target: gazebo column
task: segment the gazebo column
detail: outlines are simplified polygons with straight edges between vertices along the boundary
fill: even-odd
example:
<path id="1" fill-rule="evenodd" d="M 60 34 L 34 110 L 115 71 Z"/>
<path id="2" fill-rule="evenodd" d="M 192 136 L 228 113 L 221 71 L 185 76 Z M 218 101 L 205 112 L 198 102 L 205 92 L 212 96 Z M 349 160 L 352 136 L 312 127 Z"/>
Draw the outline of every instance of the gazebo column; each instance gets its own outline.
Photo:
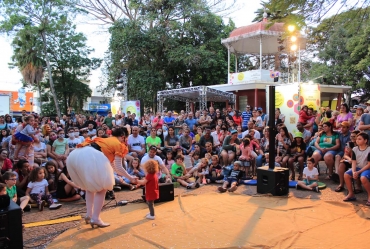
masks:
<path id="1" fill-rule="evenodd" d="M 200 102 L 200 110 L 202 111 L 207 109 L 207 91 L 206 86 L 204 86 L 201 88 L 199 100 Z"/>
<path id="2" fill-rule="evenodd" d="M 256 108 L 258 104 L 257 102 L 258 90 L 259 89 L 255 89 L 254 94 L 254 107 Z"/>
<path id="3" fill-rule="evenodd" d="M 230 82 L 230 45 L 228 45 L 228 80 L 227 84 L 231 83 Z"/>
<path id="4" fill-rule="evenodd" d="M 194 102 L 191 102 L 190 105 L 191 112 L 193 112 L 195 114 L 194 106 Z"/>
<path id="5" fill-rule="evenodd" d="M 235 54 L 235 73 L 236 73 L 239 71 L 237 70 L 238 66 L 237 55 L 235 52 L 234 56 Z"/>
<path id="6" fill-rule="evenodd" d="M 164 99 L 161 95 L 157 94 L 157 102 L 158 100 L 157 107 L 157 111 L 162 113 L 163 109 L 163 103 Z"/>
<path id="7" fill-rule="evenodd" d="M 190 103 L 188 99 L 186 101 L 186 113 L 189 113 L 190 111 Z"/>
<path id="8" fill-rule="evenodd" d="M 337 98 L 337 103 L 336 110 L 340 110 L 340 107 L 342 103 L 341 104 L 342 98 L 342 93 L 338 93 Z"/>
<path id="9" fill-rule="evenodd" d="M 261 77 L 262 79 L 262 35 L 260 35 L 260 65 Z"/>

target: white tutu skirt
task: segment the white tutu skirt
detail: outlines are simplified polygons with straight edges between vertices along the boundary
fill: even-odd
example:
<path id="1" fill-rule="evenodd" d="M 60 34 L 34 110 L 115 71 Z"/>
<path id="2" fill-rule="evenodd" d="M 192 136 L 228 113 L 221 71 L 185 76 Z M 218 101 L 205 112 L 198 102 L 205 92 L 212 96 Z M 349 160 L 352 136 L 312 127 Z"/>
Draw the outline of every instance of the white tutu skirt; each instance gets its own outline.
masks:
<path id="1" fill-rule="evenodd" d="M 83 190 L 87 190 L 91 192 L 97 192 L 103 190 L 111 190 L 115 183 L 114 175 L 112 167 L 109 161 L 105 155 L 101 152 L 89 146 L 84 147 L 76 149 L 71 152 L 67 158 L 66 163 L 68 171 L 72 181 L 82 188 Z"/>

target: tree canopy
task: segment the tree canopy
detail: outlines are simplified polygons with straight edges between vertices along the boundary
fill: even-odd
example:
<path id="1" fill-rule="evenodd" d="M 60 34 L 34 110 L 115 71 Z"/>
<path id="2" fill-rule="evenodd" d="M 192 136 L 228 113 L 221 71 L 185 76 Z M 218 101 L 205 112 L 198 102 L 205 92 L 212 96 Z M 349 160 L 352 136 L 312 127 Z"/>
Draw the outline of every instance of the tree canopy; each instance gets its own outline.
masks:
<path id="1" fill-rule="evenodd" d="M 221 38 L 227 37 L 235 27 L 233 23 L 225 25 L 222 18 L 212 13 L 206 8 L 198 5 L 198 1 L 189 1 L 172 0 L 170 5 L 161 5 L 151 6 L 143 2 L 142 11 L 148 13 L 137 20 L 120 19 L 110 28 L 111 38 L 109 50 L 110 55 L 109 72 L 109 83 L 106 89 L 114 87 L 116 78 L 123 68 L 128 68 L 128 76 L 129 80 L 128 89 L 130 99 L 140 99 L 145 105 L 152 106 L 157 91 L 166 89 L 166 85 L 187 87 L 192 86 L 218 84 L 227 80 L 227 52 L 220 42 Z"/>

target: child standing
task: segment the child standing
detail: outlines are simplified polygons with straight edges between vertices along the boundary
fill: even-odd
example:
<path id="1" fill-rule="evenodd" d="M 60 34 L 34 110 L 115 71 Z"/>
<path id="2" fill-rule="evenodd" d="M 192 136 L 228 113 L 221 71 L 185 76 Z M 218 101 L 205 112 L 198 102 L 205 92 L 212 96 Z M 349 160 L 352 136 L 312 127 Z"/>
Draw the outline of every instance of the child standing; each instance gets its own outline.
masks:
<path id="1" fill-rule="evenodd" d="M 159 170 L 159 166 L 157 161 L 153 160 L 147 160 L 149 161 L 145 162 L 143 166 L 146 173 L 145 179 L 141 180 L 137 180 L 138 184 L 146 185 L 145 186 L 145 198 L 148 205 L 149 209 L 150 212 L 147 214 L 145 218 L 153 220 L 155 219 L 154 205 L 154 201 L 158 199 L 159 197 L 159 193 L 158 178 L 157 173 Z"/>
<path id="2" fill-rule="evenodd" d="M 223 186 L 218 187 L 218 189 L 221 193 L 226 192 L 228 186 L 230 185 L 230 188 L 227 190 L 230 192 L 234 192 L 237 188 L 237 186 L 243 174 L 243 173 L 240 169 L 241 165 L 242 167 L 242 162 L 240 161 L 235 161 L 234 164 L 234 166 L 230 173 L 230 174 L 226 179 L 223 184 Z"/>
<path id="3" fill-rule="evenodd" d="M 38 204 L 39 211 L 43 211 L 45 204 L 45 199 L 49 205 L 49 209 L 57 209 L 61 207 L 63 205 L 59 204 L 54 204 L 52 197 L 49 192 L 48 187 L 48 183 L 45 178 L 46 174 L 47 174 L 45 169 L 41 167 L 37 167 L 32 170 L 29 177 L 30 182 L 28 183 L 26 192 L 26 196 L 27 196 Z"/>
<path id="4" fill-rule="evenodd" d="M 67 139 L 65 138 L 65 134 L 64 130 L 60 130 L 57 132 L 58 138 L 53 143 L 52 148 L 52 152 L 55 154 L 56 160 L 58 164 L 60 169 L 63 169 L 65 165 L 66 160 L 69 153 L 69 148 Z"/>
<path id="5" fill-rule="evenodd" d="M 251 162 L 252 158 L 252 150 L 250 146 L 250 139 L 248 138 L 244 138 L 243 141 L 244 142 L 240 144 L 241 155 L 239 158 L 242 164 L 240 165 L 241 169 L 244 169 L 246 176 L 248 176 L 250 171 Z"/>
<path id="6" fill-rule="evenodd" d="M 314 158 L 308 158 L 307 161 L 307 166 L 303 171 L 303 181 L 298 181 L 297 186 L 296 184 L 296 189 L 303 189 L 310 190 L 314 191 L 318 193 L 319 192 L 318 185 L 318 171 L 316 167 L 314 167 L 315 163 L 315 162 Z"/>
<path id="7" fill-rule="evenodd" d="M 33 128 L 35 121 L 34 117 L 32 116 L 28 116 L 24 118 L 24 120 L 23 129 L 17 132 L 14 136 L 14 141 L 20 146 L 16 146 L 16 149 L 14 155 L 14 160 L 17 160 L 19 152 L 22 146 L 26 146 L 26 148 L 25 155 L 29 155 L 30 146 L 33 141 L 34 141 L 34 135 L 35 135 L 37 131 Z"/>
<path id="8" fill-rule="evenodd" d="M 5 181 L 6 187 L 6 191 L 8 195 L 13 201 L 19 205 L 22 210 L 26 211 L 30 211 L 31 209 L 31 207 L 28 203 L 30 199 L 28 196 L 26 196 L 19 198 L 17 196 L 16 179 L 16 174 L 12 172 L 7 171 L 3 176 L 3 180 Z"/>

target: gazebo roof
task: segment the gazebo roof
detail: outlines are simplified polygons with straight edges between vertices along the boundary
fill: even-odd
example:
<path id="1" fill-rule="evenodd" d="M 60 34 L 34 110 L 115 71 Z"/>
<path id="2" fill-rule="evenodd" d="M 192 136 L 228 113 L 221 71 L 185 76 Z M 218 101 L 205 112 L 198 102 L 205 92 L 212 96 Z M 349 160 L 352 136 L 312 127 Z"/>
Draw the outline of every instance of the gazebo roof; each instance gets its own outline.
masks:
<path id="1" fill-rule="evenodd" d="M 229 38 L 233 37 L 237 37 L 242 35 L 255 34 L 259 35 L 261 31 L 270 31 L 284 33 L 284 23 L 275 23 L 267 29 L 268 21 L 264 18 L 262 22 L 254 23 L 253 24 L 241 27 L 234 30 L 230 33 Z"/>
<path id="2" fill-rule="evenodd" d="M 237 54 L 260 54 L 260 42 L 262 41 L 262 55 L 274 54 L 279 53 L 278 48 L 281 44 L 278 43 L 277 38 L 284 34 L 285 30 L 284 23 L 275 23 L 268 27 L 269 23 L 267 19 L 265 18 L 260 22 L 238 28 L 234 30 L 230 33 L 229 37 L 220 41 L 226 48 L 230 48 L 230 52 Z M 306 39 L 304 36 L 300 36 L 300 48 L 305 49 Z"/>

